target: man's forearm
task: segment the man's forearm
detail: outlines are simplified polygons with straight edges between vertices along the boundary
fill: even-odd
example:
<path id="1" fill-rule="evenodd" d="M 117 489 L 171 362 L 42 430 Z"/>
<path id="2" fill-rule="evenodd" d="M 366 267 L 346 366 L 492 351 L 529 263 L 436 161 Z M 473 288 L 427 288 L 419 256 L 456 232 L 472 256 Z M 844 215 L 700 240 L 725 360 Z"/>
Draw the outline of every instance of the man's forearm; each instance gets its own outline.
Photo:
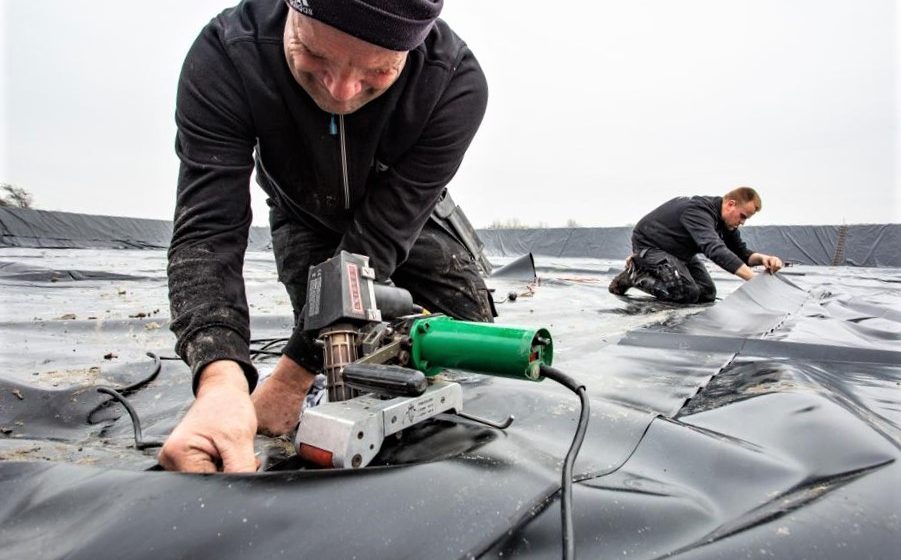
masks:
<path id="1" fill-rule="evenodd" d="M 764 255 L 760 253 L 754 252 L 748 258 L 748 266 L 758 266 L 763 264 Z"/>
<path id="2" fill-rule="evenodd" d="M 754 277 L 754 273 L 748 265 L 743 264 L 736 270 L 734 274 L 744 280 L 749 280 Z"/>

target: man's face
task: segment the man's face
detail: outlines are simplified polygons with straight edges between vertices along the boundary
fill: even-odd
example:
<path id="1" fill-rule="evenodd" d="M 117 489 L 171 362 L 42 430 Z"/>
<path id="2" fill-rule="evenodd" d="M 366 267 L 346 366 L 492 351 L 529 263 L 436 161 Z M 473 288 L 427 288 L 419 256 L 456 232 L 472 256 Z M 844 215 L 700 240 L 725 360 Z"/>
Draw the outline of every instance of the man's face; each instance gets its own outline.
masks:
<path id="1" fill-rule="evenodd" d="M 284 36 L 284 44 L 287 63 L 294 78 L 324 112 L 336 114 L 348 114 L 354 112 L 386 91 L 399 77 L 406 61 L 407 53 L 389 50 L 363 41 L 309 17 L 289 9 Z"/>
<path id="2" fill-rule="evenodd" d="M 756 212 L 756 207 L 753 201 L 742 204 L 734 200 L 723 200 L 722 217 L 728 230 L 734 230 L 745 223 L 746 220 L 753 216 Z"/>

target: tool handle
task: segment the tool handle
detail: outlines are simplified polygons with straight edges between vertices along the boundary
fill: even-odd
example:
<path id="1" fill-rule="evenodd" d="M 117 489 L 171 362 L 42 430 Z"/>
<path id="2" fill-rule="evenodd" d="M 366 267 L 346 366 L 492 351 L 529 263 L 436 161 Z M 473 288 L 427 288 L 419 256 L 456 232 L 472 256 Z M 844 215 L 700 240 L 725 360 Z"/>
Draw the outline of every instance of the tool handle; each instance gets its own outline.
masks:
<path id="1" fill-rule="evenodd" d="M 343 375 L 346 384 L 364 392 L 372 392 L 382 395 L 415 397 L 424 393 L 428 385 L 427 379 L 422 372 L 415 370 L 393 365 L 351 363 L 344 368 Z"/>

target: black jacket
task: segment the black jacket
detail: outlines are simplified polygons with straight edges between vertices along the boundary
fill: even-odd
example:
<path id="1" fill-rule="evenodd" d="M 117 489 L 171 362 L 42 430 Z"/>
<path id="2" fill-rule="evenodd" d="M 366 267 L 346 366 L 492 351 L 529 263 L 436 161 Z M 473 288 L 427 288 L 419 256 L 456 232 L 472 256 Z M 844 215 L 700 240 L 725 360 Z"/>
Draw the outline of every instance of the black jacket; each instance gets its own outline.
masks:
<path id="1" fill-rule="evenodd" d="M 474 55 L 443 21 L 438 20 L 423 44 L 411 51 L 399 79 L 383 94 L 351 115 L 336 116 L 323 112 L 295 81 L 286 63 L 282 39 L 288 9 L 282 0 L 247 0 L 223 12 L 205 27 L 187 55 L 178 85 L 176 152 L 181 160 L 173 236 L 169 252 L 169 292 L 173 331 L 177 337 L 177 351 L 196 373 L 211 360 L 230 359 L 242 363 L 252 386 L 256 375 L 248 357 L 249 324 L 242 269 L 251 217 L 249 185 L 251 173 L 256 167 L 257 180 L 274 204 L 315 230 L 343 234 L 340 249 L 368 255 L 380 279 L 388 278 L 405 259 L 443 190 L 454 175 L 482 119 L 487 101 L 487 84 Z"/>
<path id="2" fill-rule="evenodd" d="M 656 248 L 667 252 L 683 260 L 687 261 L 698 253 L 702 253 L 713 262 L 730 273 L 735 273 L 742 264 L 747 264 L 748 259 L 753 252 L 746 246 L 737 230 L 729 230 L 722 219 L 721 214 L 722 197 L 706 196 L 694 196 L 690 197 L 677 197 L 663 204 L 642 218 L 634 228 L 632 235 L 633 251 L 638 252 L 645 248 Z"/>

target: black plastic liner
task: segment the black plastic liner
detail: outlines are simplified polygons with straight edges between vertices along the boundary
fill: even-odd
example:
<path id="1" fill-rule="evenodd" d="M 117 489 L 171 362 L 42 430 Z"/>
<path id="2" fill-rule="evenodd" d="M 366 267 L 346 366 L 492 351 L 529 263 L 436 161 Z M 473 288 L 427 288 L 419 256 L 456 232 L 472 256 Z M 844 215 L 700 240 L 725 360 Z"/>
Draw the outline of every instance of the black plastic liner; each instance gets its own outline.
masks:
<path id="1" fill-rule="evenodd" d="M 0 333 L 2 337 L 0 387 L 0 558 L 237 558 L 256 557 L 367 558 L 561 557 L 560 468 L 580 415 L 576 396 L 550 381 L 538 383 L 451 372 L 463 386 L 466 412 L 498 421 L 513 413 L 516 422 L 504 432 L 449 415 L 417 427 L 385 445 L 372 467 L 361 470 L 271 470 L 252 475 L 194 475 L 154 472 L 156 449 L 136 450 L 131 422 L 123 407 L 96 389 L 101 386 L 123 388 L 142 420 L 144 441 L 162 441 L 191 402 L 190 374 L 182 362 L 163 359 L 159 366 L 145 351 L 171 358 L 174 339 L 168 331 L 164 251 L 57 250 L 12 248 L 0 250 Z M 519 298 L 499 306 L 501 323 L 549 327 L 555 338 L 555 366 L 587 385 L 593 409 L 587 436 L 576 464 L 573 502 L 577 556 L 584 558 L 728 558 L 766 556 L 785 558 L 893 558 L 901 547 L 898 490 L 901 474 L 901 270 L 797 267 L 743 284 L 714 269 L 722 299 L 711 305 L 683 307 L 663 304 L 641 296 L 613 297 L 605 289 L 619 261 L 536 258 L 540 285 L 492 278 L 497 293 L 518 292 Z M 244 268 L 255 339 L 286 337 L 292 324 L 290 305 L 277 280 L 271 254 L 250 252 Z M 284 441 L 258 437 L 256 444 L 268 469 L 295 469 L 303 465 L 278 461 L 284 454 Z M 260 370 L 271 368 L 273 358 L 262 358 Z"/>
<path id="2" fill-rule="evenodd" d="M 796 264 L 871 267 L 901 267 L 901 224 L 861 224 L 863 225 L 747 226 L 742 228 L 742 234 L 749 246 Z M 0 208 L 0 247 L 93 248 L 167 248 L 171 237 L 172 225 L 170 221 L 91 215 L 12 208 Z M 631 251 L 631 228 L 627 227 L 598 228 L 489 229 L 477 231 L 487 254 L 496 257 L 516 257 L 529 253 L 542 256 L 579 258 L 624 259 Z M 251 227 L 248 245 L 251 250 L 268 250 L 272 247 L 268 227 Z"/>
<path id="3" fill-rule="evenodd" d="M 84 248 L 149 249 L 168 248 L 172 233 L 172 221 L 94 215 L 16 208 L 0 208 L 0 247 Z M 271 239 L 268 228 L 252 227 L 249 234 L 249 249 L 262 250 L 269 248 Z"/>
<path id="4" fill-rule="evenodd" d="M 901 267 L 901 224 L 865 224 L 844 226 L 746 226 L 741 228 L 742 236 L 751 248 L 779 256 L 784 260 L 795 264 L 873 267 Z M 480 230 L 479 234 L 489 255 L 502 256 L 514 256 L 529 252 L 539 255 L 557 257 L 585 257 L 624 260 L 631 252 L 631 227 L 614 228 L 572 228 Z"/>

